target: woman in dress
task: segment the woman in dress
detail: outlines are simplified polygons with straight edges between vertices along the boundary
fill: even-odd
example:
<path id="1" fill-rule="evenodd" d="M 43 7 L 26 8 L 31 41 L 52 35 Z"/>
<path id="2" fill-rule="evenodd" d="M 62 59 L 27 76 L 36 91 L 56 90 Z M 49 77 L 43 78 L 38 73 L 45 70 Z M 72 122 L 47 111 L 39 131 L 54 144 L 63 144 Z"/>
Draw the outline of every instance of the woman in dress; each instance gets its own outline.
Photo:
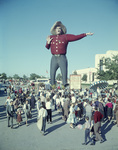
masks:
<path id="1" fill-rule="evenodd" d="M 42 135 L 45 135 L 46 125 L 47 114 L 48 116 L 47 111 L 44 106 L 45 105 L 41 105 L 40 108 L 38 116 L 38 120 L 37 125 L 40 130 L 42 133 Z"/>
<path id="2" fill-rule="evenodd" d="M 19 109 L 17 109 L 17 118 L 18 126 L 20 126 L 22 121 L 21 110 Z"/>
<path id="3" fill-rule="evenodd" d="M 77 122 L 77 119 L 75 115 L 75 108 L 74 110 L 75 105 L 76 104 L 72 103 L 70 108 L 70 112 L 67 120 L 67 123 L 70 123 L 70 128 L 74 128 L 74 124 L 75 126 Z"/>

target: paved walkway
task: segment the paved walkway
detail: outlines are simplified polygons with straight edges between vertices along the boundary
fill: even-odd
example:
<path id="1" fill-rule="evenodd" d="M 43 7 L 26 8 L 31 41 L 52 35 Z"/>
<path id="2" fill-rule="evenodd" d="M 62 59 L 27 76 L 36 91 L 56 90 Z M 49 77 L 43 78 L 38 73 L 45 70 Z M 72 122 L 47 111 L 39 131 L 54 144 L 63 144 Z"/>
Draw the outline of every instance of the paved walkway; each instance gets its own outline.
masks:
<path id="1" fill-rule="evenodd" d="M 33 117 L 29 122 L 29 126 L 27 127 L 24 122 L 25 120 L 23 114 L 23 122 L 22 126 L 18 127 L 17 126 L 15 119 L 14 122 L 14 129 L 8 128 L 7 125 L 7 120 L 4 105 L 6 99 L 6 95 L 2 95 L 1 97 L 0 95 L 0 150 L 102 150 L 100 149 L 109 150 L 118 150 L 118 127 L 111 122 L 112 123 L 107 123 L 103 124 L 102 129 L 104 129 L 104 136 L 107 140 L 103 143 L 101 145 L 99 141 L 93 146 L 89 145 L 91 144 L 85 145 L 87 146 L 80 144 L 84 142 L 84 130 L 79 130 L 77 127 L 74 129 L 69 128 L 69 125 L 64 122 L 61 118 L 61 116 L 58 112 L 54 111 L 53 110 L 52 116 L 53 114 L 53 123 L 51 124 L 47 124 L 47 132 L 45 136 L 42 136 L 36 125 L 37 118 L 37 114 L 36 110 L 33 110 L 32 115 L 33 113 Z"/>

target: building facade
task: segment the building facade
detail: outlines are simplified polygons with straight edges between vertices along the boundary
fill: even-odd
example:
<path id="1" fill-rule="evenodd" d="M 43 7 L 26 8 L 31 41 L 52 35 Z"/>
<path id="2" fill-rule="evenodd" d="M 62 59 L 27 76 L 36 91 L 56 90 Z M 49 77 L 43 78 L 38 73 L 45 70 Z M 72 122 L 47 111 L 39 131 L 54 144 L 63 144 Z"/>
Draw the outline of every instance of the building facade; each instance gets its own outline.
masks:
<path id="1" fill-rule="evenodd" d="M 103 62 L 105 58 L 112 58 L 114 55 L 118 55 L 118 51 L 116 51 L 110 50 L 105 53 L 107 54 L 96 54 L 95 57 L 95 68 L 89 68 L 78 70 L 76 70 L 77 74 L 81 75 L 81 80 L 83 76 L 83 75 L 87 75 L 87 79 L 86 83 L 89 83 L 90 84 L 96 81 L 98 81 L 97 76 L 97 72 L 98 68 L 100 70 L 105 70 L 105 66 L 102 65 Z M 74 71 L 73 72 L 74 74 Z M 83 81 L 82 82 L 83 84 Z"/>
<path id="2" fill-rule="evenodd" d="M 103 61 L 107 58 L 111 58 L 115 55 L 118 55 L 118 51 L 114 51 L 110 50 L 105 53 L 107 54 L 96 54 L 95 57 L 95 68 L 99 69 L 100 70 L 105 70 L 105 66 L 102 65 Z"/>
<path id="3" fill-rule="evenodd" d="M 83 76 L 86 75 L 87 76 L 87 80 L 86 83 L 90 83 L 95 81 L 96 79 L 96 75 L 95 75 L 97 71 L 96 72 L 96 68 L 85 68 L 87 69 L 76 70 L 77 74 L 81 75 L 81 80 Z M 83 81 L 82 80 L 82 82 L 83 82 Z"/>

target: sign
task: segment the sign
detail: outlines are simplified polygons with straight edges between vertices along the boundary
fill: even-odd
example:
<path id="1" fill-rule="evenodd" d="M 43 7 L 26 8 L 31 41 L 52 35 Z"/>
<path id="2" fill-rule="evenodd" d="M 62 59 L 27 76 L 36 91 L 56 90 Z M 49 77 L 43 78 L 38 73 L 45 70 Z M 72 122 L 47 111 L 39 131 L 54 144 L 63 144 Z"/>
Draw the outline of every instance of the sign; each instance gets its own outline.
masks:
<path id="1" fill-rule="evenodd" d="M 70 89 L 81 89 L 81 75 L 70 75 Z"/>

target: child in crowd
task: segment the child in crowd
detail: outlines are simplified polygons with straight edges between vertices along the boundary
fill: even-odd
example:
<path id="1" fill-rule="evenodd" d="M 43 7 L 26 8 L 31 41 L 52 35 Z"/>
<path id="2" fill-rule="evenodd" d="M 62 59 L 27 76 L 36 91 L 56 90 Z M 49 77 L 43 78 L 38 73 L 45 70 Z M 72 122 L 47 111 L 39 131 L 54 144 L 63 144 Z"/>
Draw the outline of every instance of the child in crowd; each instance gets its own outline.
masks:
<path id="1" fill-rule="evenodd" d="M 17 118 L 18 126 L 20 126 L 22 121 L 21 110 L 19 109 L 17 109 Z"/>
<path id="2" fill-rule="evenodd" d="M 95 145 L 92 143 L 92 139 L 90 137 L 90 133 L 91 125 L 90 127 L 89 117 L 87 115 L 85 118 L 86 123 L 85 121 L 85 142 L 81 144 L 83 145 L 87 145 L 88 141 L 87 143 L 87 138 L 89 138 L 89 142 L 91 142 L 90 146 L 91 145 Z"/>

